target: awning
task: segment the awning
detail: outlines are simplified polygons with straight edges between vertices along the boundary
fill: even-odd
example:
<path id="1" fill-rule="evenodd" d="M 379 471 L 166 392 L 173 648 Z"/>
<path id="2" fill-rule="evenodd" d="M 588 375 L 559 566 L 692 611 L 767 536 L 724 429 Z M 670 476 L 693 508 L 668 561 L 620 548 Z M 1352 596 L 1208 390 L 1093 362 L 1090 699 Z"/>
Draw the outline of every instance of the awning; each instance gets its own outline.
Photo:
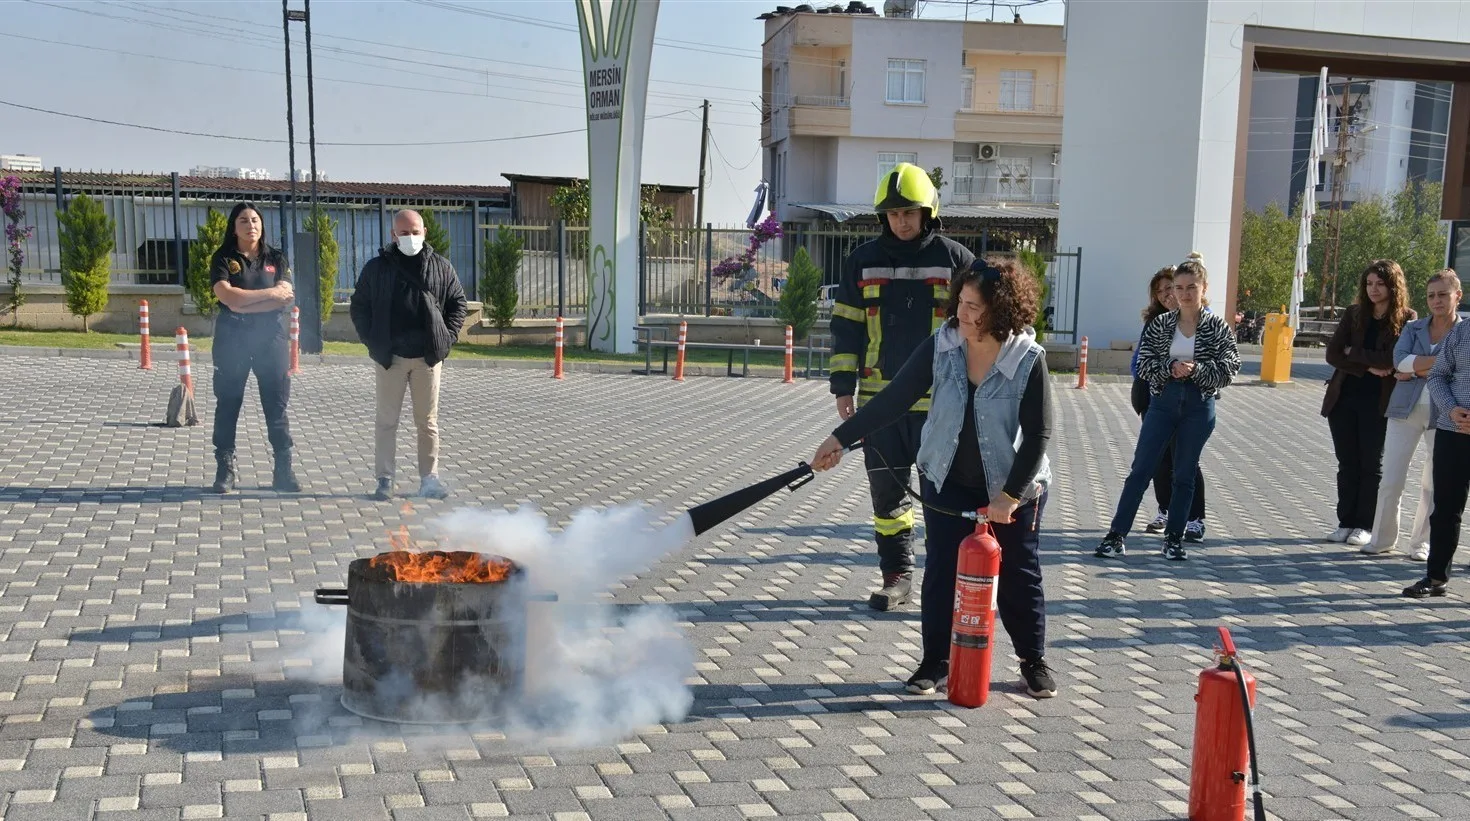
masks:
<path id="1" fill-rule="evenodd" d="M 1058 218 L 1059 210 L 1057 206 L 1032 204 L 1016 205 L 998 203 L 981 205 L 955 205 L 941 203 L 940 215 L 944 218 L 969 219 L 1000 219 L 1053 220 Z M 820 212 L 828 215 L 838 222 L 844 222 L 855 217 L 875 214 L 874 207 L 866 205 L 822 203 L 791 203 L 792 206 Z"/>

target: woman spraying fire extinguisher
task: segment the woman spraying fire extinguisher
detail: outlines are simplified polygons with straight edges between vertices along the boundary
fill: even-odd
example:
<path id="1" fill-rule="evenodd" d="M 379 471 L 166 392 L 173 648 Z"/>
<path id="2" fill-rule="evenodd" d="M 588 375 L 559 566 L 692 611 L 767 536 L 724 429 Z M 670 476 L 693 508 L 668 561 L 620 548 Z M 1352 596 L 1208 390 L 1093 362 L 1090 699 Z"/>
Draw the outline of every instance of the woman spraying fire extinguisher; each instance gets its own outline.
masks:
<path id="1" fill-rule="evenodd" d="M 1002 555 L 998 589 L 998 612 L 1021 661 L 1020 670 L 1027 693 L 1039 699 L 1055 696 L 1058 687 L 1045 657 L 1045 607 L 1039 551 L 1039 525 L 1051 475 L 1045 451 L 1050 437 L 1052 412 L 1046 357 L 1030 326 L 1039 306 L 1036 279 L 1015 260 L 981 260 L 951 281 L 946 323 L 917 350 L 889 384 L 821 444 L 810 464 L 818 472 L 837 466 L 844 449 L 895 420 L 932 388 L 931 409 L 922 432 L 917 461 L 926 516 L 926 561 L 921 600 L 923 658 L 907 685 L 908 692 L 927 696 L 946 684 L 948 674 L 959 543 L 975 529 L 971 521 L 944 511 L 973 511 L 985 507 Z"/>

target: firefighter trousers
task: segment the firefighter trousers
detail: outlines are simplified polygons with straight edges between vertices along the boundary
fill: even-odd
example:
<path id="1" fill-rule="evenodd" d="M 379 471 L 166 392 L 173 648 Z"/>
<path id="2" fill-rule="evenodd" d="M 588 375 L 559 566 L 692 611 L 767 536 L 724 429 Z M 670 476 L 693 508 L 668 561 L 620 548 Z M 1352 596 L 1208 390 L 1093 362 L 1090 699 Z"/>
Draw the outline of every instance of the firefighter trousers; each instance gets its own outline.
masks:
<path id="1" fill-rule="evenodd" d="M 917 454 L 926 414 L 911 412 L 905 414 L 892 424 L 868 436 L 864 441 L 864 457 L 873 509 L 875 531 L 881 572 L 885 574 L 912 573 L 914 566 L 914 512 L 912 504 L 905 492 Z M 884 468 L 885 462 L 892 472 Z"/>

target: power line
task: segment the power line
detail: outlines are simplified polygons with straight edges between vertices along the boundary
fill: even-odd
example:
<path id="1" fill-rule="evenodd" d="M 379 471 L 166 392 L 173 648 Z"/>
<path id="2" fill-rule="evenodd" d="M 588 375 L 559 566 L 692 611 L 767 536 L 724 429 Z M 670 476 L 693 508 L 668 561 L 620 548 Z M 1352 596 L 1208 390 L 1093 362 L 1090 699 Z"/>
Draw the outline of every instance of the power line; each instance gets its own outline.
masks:
<path id="1" fill-rule="evenodd" d="M 205 133 L 111 120 L 29 106 L 0 99 L 0 105 L 45 114 L 95 123 L 177 135 L 257 143 L 284 144 L 288 141 L 283 139 Z M 321 146 L 344 147 L 424 147 L 491 143 L 565 135 L 586 132 L 586 127 L 532 134 L 458 140 L 410 142 L 317 142 Z M 645 118 L 649 120 L 657 120 L 688 112 L 685 109 Z"/>

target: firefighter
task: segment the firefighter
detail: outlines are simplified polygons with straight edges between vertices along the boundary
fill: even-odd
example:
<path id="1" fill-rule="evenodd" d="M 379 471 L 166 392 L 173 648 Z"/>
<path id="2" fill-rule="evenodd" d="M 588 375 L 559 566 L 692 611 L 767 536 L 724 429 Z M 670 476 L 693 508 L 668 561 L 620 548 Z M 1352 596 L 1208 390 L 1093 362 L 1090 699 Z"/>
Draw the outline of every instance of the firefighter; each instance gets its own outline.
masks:
<path id="1" fill-rule="evenodd" d="M 900 163 L 880 180 L 874 203 L 883 230 L 880 237 L 857 247 L 845 262 L 832 311 L 831 329 L 834 340 L 830 384 L 840 419 L 845 421 L 890 381 L 914 351 L 944 323 L 952 275 L 969 269 L 975 256 L 960 244 L 940 235 L 938 192 L 926 172 L 914 164 Z M 912 595 L 914 513 L 904 491 L 915 459 L 930 398 L 927 393 L 895 422 L 863 439 L 883 586 L 869 597 L 869 606 L 878 611 L 896 610 Z"/>

